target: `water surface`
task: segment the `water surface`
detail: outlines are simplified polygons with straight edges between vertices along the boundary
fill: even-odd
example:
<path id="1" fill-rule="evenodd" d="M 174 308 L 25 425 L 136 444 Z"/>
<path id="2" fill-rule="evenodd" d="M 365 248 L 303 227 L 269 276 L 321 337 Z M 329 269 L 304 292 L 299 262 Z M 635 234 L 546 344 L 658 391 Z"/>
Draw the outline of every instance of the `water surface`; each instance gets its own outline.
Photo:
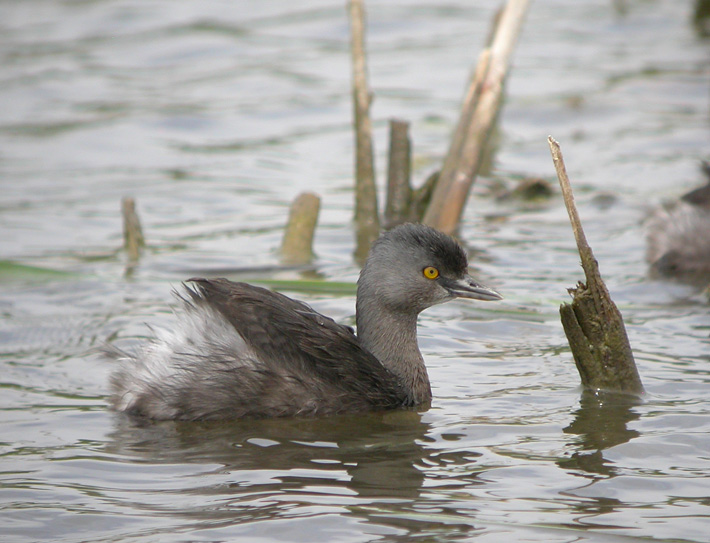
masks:
<path id="1" fill-rule="evenodd" d="M 216 2 L 95 0 L 87 1 L 0 2 L 0 371 L 0 527 L 4 541 L 534 541 L 710 541 L 710 320 L 706 298 L 694 287 L 648 278 L 641 223 L 646 210 L 703 182 L 697 165 L 710 148 L 708 43 L 694 33 L 688 0 L 533 2 L 514 58 L 492 174 L 476 183 L 461 229 L 476 275 L 506 295 L 502 304 L 456 302 L 428 310 L 420 317 L 420 344 L 429 367 L 435 398 L 431 409 L 309 420 L 138 424 L 106 410 L 108 365 L 89 352 L 107 340 L 129 349 L 149 333 L 144 323 L 171 326 L 170 289 L 196 270 L 243 268 L 240 278 L 355 280 L 359 269 L 352 263 L 352 144 L 347 19 L 342 2 Z M 498 2 L 369 1 L 368 42 L 379 177 L 384 174 L 388 117 L 411 121 L 415 177 L 419 182 L 441 162 L 470 70 Z M 550 133 L 561 143 L 590 243 L 623 314 L 647 394 L 641 399 L 583 394 L 556 312 L 582 274 L 560 197 L 536 204 L 493 198 L 490 187 L 520 176 L 554 177 L 546 139 Z M 314 271 L 277 271 L 277 250 L 289 203 L 302 190 L 314 190 L 323 197 Z M 135 196 L 150 246 L 138 265 L 129 268 L 121 251 L 120 197 Z M 354 300 L 349 295 L 290 292 L 343 323 L 353 324 Z M 8 261 L 45 270 L 9 268 Z"/>

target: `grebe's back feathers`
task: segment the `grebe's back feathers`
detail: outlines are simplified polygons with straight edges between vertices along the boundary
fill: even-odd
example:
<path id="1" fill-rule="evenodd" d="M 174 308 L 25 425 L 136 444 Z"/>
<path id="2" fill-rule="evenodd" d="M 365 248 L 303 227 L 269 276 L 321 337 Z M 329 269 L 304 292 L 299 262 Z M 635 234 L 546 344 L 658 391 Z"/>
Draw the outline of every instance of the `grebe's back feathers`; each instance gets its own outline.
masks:
<path id="1" fill-rule="evenodd" d="M 185 420 L 325 414 L 392 408 L 406 403 L 406 395 L 396 377 L 359 343 L 351 328 L 337 323 L 304 303 L 267 289 L 223 279 L 212 280 L 196 278 L 178 294 L 184 310 L 176 314 L 182 319 L 174 332 L 161 332 L 136 356 L 113 354 L 121 360 L 123 368 L 112 377 L 112 403 L 119 410 L 156 419 L 181 419 Z M 167 380 L 174 386 L 159 386 Z"/>

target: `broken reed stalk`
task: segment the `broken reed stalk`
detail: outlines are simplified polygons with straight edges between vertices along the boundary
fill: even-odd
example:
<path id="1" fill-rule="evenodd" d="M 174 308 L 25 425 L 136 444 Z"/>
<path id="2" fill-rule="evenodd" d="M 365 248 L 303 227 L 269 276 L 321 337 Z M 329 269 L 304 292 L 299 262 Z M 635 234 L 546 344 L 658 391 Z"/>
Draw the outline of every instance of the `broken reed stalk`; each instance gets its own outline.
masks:
<path id="1" fill-rule="evenodd" d="M 365 28 L 365 14 L 362 0 L 350 0 L 349 7 L 351 26 L 351 44 L 353 79 L 353 99 L 356 142 L 356 166 L 355 209 L 356 243 L 355 256 L 357 261 L 364 261 L 371 243 L 378 237 L 380 228 L 377 205 L 371 120 L 369 113 L 371 99 L 367 81 L 367 71 L 364 40 Z"/>
<path id="2" fill-rule="evenodd" d="M 479 56 L 477 65 L 463 101 L 462 108 L 449 148 L 439 175 L 439 179 L 445 179 L 448 184 L 460 160 L 462 148 L 471 123 L 471 119 L 479 98 L 483 82 L 488 70 L 490 59 L 490 47 L 486 47 Z"/>
<path id="3" fill-rule="evenodd" d="M 613 301 L 599 272 L 598 264 L 587 241 L 579 218 L 570 184 L 559 145 L 552 137 L 548 137 L 548 142 L 577 245 L 586 279 L 586 284 L 579 282 L 576 288 L 568 289 L 573 298 L 572 304 L 562 304 L 560 308 L 561 319 L 583 386 L 597 390 L 611 390 L 639 394 L 644 391 L 635 363 L 621 314 Z"/>
<path id="4" fill-rule="evenodd" d="M 384 215 L 385 228 L 389 229 L 410 219 L 410 205 L 412 197 L 412 192 L 410 180 L 411 158 L 411 144 L 409 136 L 409 123 L 402 120 L 390 119 L 390 138 L 387 185 L 387 197 Z"/>
<path id="5" fill-rule="evenodd" d="M 480 55 L 479 63 L 466 96 L 460 121 L 461 129 L 457 128 L 447 160 L 449 164 L 445 164 L 434 191 L 431 202 L 424 217 L 423 222 L 450 234 L 455 232 L 459 224 L 470 189 L 479 170 L 483 151 L 495 120 L 502 100 L 503 84 L 508 70 L 513 48 L 517 40 L 528 5 L 530 0 L 508 0 L 498 22 L 490 48 Z"/>
<path id="6" fill-rule="evenodd" d="M 462 104 L 461 111 L 449 148 L 439 175 L 444 178 L 450 177 L 459 159 L 468 128 L 479 98 L 484 79 L 488 71 L 490 59 L 490 48 L 496 34 L 503 10 L 499 9 L 496 13 L 491 23 L 484 49 L 479 55 L 477 64 L 470 81 Z"/>
<path id="7" fill-rule="evenodd" d="M 140 222 L 135 206 L 135 200 L 130 197 L 123 197 L 121 205 L 122 209 L 123 225 L 124 249 L 128 256 L 129 262 L 135 262 L 139 259 L 142 248 L 146 245 Z"/>
<path id="8" fill-rule="evenodd" d="M 320 208 L 320 199 L 317 194 L 306 192 L 298 195 L 291 205 L 289 215 L 280 250 L 282 262 L 286 264 L 295 265 L 309 264 L 313 257 L 313 239 Z"/>
<path id="9" fill-rule="evenodd" d="M 446 180 L 451 176 L 460 158 L 463 144 L 470 125 L 472 116 L 478 102 L 484 80 L 487 74 L 490 60 L 490 49 L 497 32 L 503 10 L 499 9 L 496 13 L 490 26 L 484 49 L 479 55 L 477 64 L 470 81 L 462 104 L 461 111 L 449 148 L 439 175 Z"/>

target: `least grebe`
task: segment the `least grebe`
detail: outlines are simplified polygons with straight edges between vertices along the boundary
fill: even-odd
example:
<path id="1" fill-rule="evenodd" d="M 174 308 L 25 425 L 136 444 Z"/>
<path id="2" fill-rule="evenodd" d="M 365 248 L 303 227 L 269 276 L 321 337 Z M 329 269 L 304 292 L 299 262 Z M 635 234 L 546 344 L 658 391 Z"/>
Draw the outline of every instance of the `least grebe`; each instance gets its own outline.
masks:
<path id="1" fill-rule="evenodd" d="M 665 276 L 673 276 L 691 281 L 696 279 L 706 283 L 710 276 L 710 164 L 703 162 L 703 170 L 708 179 L 708 183 L 683 195 L 678 201 L 664 204 L 650 213 L 645 223 L 647 247 L 646 258 L 653 272 Z"/>
<path id="2" fill-rule="evenodd" d="M 430 382 L 417 342 L 417 315 L 427 307 L 459 298 L 498 300 L 502 296 L 468 276 L 466 253 L 453 238 L 421 224 L 404 224 L 385 233 L 373 244 L 358 281 L 356 307 L 357 337 L 352 329 L 316 312 L 306 304 L 267 289 L 223 279 L 194 279 L 178 294 L 182 307 L 175 330 L 159 332 L 136 356 L 117 351 L 112 352 L 120 364 L 111 378 L 111 404 L 116 410 L 154 419 L 194 420 L 329 414 L 386 409 L 424 404 L 431 400 Z"/>

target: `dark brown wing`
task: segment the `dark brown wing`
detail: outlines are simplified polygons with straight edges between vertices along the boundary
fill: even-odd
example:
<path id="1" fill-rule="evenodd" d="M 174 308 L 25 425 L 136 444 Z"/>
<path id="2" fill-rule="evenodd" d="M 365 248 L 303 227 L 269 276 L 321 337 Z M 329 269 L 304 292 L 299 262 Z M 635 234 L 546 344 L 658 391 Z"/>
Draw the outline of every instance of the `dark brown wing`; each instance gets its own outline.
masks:
<path id="1" fill-rule="evenodd" d="M 244 283 L 237 283 L 222 279 L 211 280 L 196 278 L 189 281 L 196 286 L 192 292 L 193 303 L 206 303 L 220 312 L 243 338 L 265 367 L 265 371 L 299 380 L 303 386 L 311 389 L 315 397 L 324 393 L 332 397 L 332 406 L 324 406 L 321 410 L 326 412 L 398 407 L 405 404 L 407 398 L 397 378 L 370 353 L 361 346 L 352 329 L 339 324 L 303 303 L 276 292 Z M 319 398 L 319 402 L 329 403 L 329 398 Z"/>

